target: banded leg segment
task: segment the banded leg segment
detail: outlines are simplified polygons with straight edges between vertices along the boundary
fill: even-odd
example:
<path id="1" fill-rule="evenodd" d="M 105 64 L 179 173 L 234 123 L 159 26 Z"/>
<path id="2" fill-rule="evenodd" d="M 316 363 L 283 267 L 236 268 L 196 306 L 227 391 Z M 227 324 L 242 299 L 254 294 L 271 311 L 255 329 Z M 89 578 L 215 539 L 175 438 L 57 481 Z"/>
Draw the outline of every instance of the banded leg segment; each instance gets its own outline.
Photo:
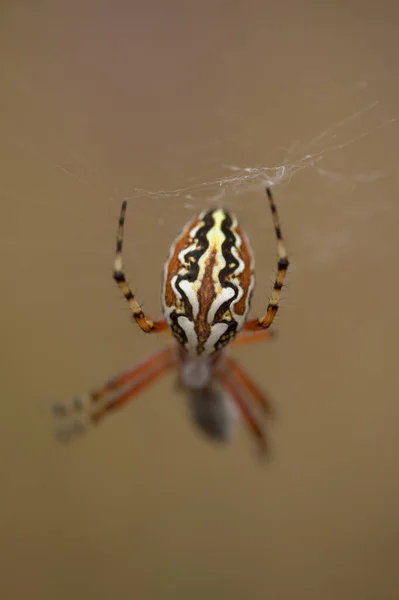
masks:
<path id="1" fill-rule="evenodd" d="M 118 285 L 129 304 L 136 322 L 143 331 L 147 333 L 167 329 L 167 325 L 165 321 L 161 321 L 155 322 L 145 316 L 141 307 L 135 298 L 133 293 L 130 288 L 125 276 L 124 272 L 122 256 L 124 225 L 127 203 L 125 199 L 122 204 L 119 222 L 117 237 L 116 255 L 114 265 L 114 271 L 113 276 Z"/>
<path id="2" fill-rule="evenodd" d="M 271 325 L 278 311 L 280 294 L 282 289 L 285 276 L 289 266 L 289 262 L 283 239 L 277 211 L 270 188 L 266 188 L 267 195 L 272 215 L 274 227 L 276 235 L 278 248 L 278 256 L 277 273 L 271 297 L 264 317 L 254 320 L 249 321 L 245 324 L 243 329 L 250 330 L 259 329 L 259 327 L 266 329 Z"/>

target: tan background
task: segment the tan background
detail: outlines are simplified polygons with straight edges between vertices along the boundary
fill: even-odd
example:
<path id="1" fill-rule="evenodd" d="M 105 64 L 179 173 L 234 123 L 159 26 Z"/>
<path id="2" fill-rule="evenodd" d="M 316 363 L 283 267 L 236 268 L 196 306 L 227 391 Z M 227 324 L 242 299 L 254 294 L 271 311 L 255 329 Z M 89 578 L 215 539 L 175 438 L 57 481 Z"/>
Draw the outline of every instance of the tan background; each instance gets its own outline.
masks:
<path id="1" fill-rule="evenodd" d="M 1 597 L 7 600 L 133 599 L 391 600 L 399 598 L 399 406 L 397 390 L 398 128 L 398 2 L 227 1 L 121 2 L 92 1 L 48 2 L 2 2 L 0 41 L 0 192 L 2 415 L 0 428 L 1 512 Z M 169 377 L 91 434 L 67 448 L 55 443 L 47 403 L 87 389 L 159 347 L 163 340 L 144 336 L 129 321 L 129 312 L 111 278 L 117 216 L 122 197 L 130 197 L 127 219 L 126 265 L 133 287 L 151 315 L 159 314 L 160 272 L 171 241 L 194 212 L 217 201 L 237 212 L 256 250 L 258 284 L 252 313 L 264 310 L 277 252 L 262 188 L 266 180 L 277 183 L 274 190 L 292 263 L 277 324 L 279 341 L 236 351 L 249 372 L 272 396 L 278 417 L 269 427 L 273 455 L 263 468 L 256 460 L 252 442 L 240 427 L 234 445 L 221 449 L 205 442 L 188 422 L 183 399 L 175 394 Z"/>

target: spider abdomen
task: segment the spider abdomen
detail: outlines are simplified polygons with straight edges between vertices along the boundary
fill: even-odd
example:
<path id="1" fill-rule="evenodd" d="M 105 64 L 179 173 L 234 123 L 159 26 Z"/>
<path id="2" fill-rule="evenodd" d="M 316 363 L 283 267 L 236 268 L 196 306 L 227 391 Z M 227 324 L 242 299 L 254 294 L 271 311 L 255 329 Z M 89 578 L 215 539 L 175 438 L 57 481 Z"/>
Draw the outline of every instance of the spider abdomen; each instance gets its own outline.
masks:
<path id="1" fill-rule="evenodd" d="M 175 338 L 191 354 L 211 354 L 229 343 L 242 327 L 248 314 L 254 282 L 254 263 L 252 251 L 246 236 L 239 226 L 235 217 L 222 209 L 205 211 L 188 224 L 172 245 L 170 253 L 164 269 L 162 304 L 166 320 Z"/>

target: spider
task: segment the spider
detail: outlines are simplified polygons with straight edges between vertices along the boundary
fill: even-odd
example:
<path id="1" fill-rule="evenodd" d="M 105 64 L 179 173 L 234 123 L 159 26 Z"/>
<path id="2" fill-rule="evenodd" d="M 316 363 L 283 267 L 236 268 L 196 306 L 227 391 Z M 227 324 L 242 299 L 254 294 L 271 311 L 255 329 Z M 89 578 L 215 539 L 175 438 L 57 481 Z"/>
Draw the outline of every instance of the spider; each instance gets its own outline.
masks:
<path id="1" fill-rule="evenodd" d="M 278 249 L 278 267 L 271 297 L 264 316 L 257 319 L 247 320 L 255 282 L 253 254 L 248 239 L 233 214 L 219 208 L 204 211 L 188 223 L 173 243 L 163 271 L 162 296 L 163 320 L 153 321 L 142 310 L 126 280 L 122 260 L 124 226 L 127 202 L 123 200 L 119 221 L 113 277 L 130 306 L 133 318 L 144 333 L 170 332 L 175 339 L 165 347 L 132 368 L 113 377 L 102 386 L 88 394 L 54 405 L 54 412 L 62 421 L 58 434 L 61 439 L 66 441 L 89 426 L 98 423 L 111 412 L 125 404 L 173 368 L 177 369 L 177 387 L 186 392 L 192 420 L 208 437 L 221 441 L 230 440 L 234 413 L 240 413 L 262 449 L 266 449 L 266 439 L 259 415 L 270 413 L 271 407 L 267 397 L 248 376 L 234 359 L 227 354 L 226 347 L 229 343 L 242 344 L 272 338 L 269 328 L 277 314 L 280 294 L 289 263 L 282 236 L 277 211 L 270 188 L 265 188 L 272 215 Z"/>

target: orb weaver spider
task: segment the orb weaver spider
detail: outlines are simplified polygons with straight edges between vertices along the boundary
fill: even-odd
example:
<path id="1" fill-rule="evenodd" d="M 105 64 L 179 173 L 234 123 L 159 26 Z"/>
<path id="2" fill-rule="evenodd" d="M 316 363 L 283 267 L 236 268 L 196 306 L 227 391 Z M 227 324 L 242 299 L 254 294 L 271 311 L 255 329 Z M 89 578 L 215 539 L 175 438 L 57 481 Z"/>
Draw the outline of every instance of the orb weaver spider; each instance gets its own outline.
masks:
<path id="1" fill-rule="evenodd" d="M 120 215 L 113 277 L 130 306 L 133 318 L 143 332 L 148 333 L 170 331 L 174 338 L 173 342 L 132 368 L 119 374 L 91 393 L 54 406 L 54 412 L 63 422 L 58 432 L 61 439 L 68 440 L 76 433 L 84 431 L 89 425 L 98 423 L 113 410 L 122 406 L 173 368 L 178 370 L 177 386 L 187 393 L 192 419 L 201 430 L 211 438 L 222 441 L 229 440 L 233 421 L 234 405 L 258 441 L 262 449 L 266 449 L 266 439 L 259 420 L 259 409 L 266 414 L 271 410 L 267 397 L 251 380 L 235 360 L 226 354 L 226 346 L 233 341 L 237 344 L 269 339 L 273 334 L 268 330 L 277 313 L 280 294 L 289 263 L 282 236 L 277 211 L 270 188 L 266 189 L 278 245 L 278 267 L 271 297 L 264 316 L 258 319 L 247 320 L 255 281 L 253 254 L 247 237 L 232 214 L 222 209 L 206 210 L 189 222 L 173 243 L 163 273 L 162 296 L 163 320 L 153 321 L 144 314 L 125 277 L 122 259 L 124 225 L 127 202 L 123 201 Z"/>

